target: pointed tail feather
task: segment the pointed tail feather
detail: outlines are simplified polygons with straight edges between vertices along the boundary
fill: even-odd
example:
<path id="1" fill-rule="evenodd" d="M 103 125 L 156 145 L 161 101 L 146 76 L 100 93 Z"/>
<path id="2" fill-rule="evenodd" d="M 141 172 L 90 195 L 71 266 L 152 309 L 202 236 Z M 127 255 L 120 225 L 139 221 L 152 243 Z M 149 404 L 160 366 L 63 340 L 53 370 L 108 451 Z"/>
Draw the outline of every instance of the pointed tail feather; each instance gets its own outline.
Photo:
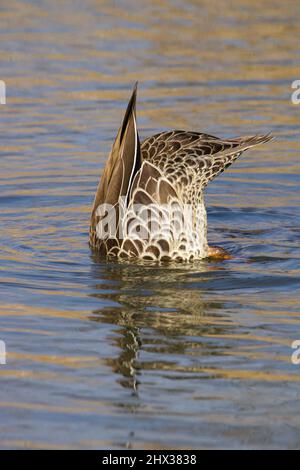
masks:
<path id="1" fill-rule="evenodd" d="M 268 142 L 274 138 L 271 134 L 262 135 L 246 136 L 240 138 L 228 139 L 221 142 L 224 144 L 230 144 L 230 148 L 221 151 L 214 154 L 213 159 L 213 163 L 212 168 L 204 168 L 203 173 L 202 185 L 203 187 L 207 185 L 207 183 L 213 179 L 221 173 L 227 168 L 245 151 L 255 146 Z"/>
<path id="2" fill-rule="evenodd" d="M 128 189 L 128 185 L 132 179 L 132 170 L 139 164 L 140 156 L 140 144 L 137 130 L 135 113 L 137 86 L 136 82 L 121 125 L 109 156 L 107 160 L 98 186 L 93 206 L 92 214 L 100 204 L 105 202 L 112 204 L 116 203 L 120 195 L 125 195 Z"/>
<path id="3" fill-rule="evenodd" d="M 136 104 L 137 82 L 136 82 L 123 119 L 122 123 L 103 171 L 97 190 L 92 210 L 90 228 L 90 243 L 94 246 L 95 227 L 97 223 L 97 218 L 96 213 L 99 206 L 105 204 L 109 204 L 113 206 L 118 206 L 119 196 L 127 197 L 129 193 L 134 176 L 141 166 L 141 159 L 140 144 L 136 122 L 136 112 L 135 108 Z"/>
<path id="4" fill-rule="evenodd" d="M 224 156 L 242 152 L 255 146 L 265 143 L 274 139 L 274 135 L 270 134 L 261 135 L 245 136 L 237 138 L 229 139 L 222 141 L 225 143 L 236 144 L 234 147 L 224 151 L 219 152 Z M 218 157 L 218 152 L 214 155 Z"/>

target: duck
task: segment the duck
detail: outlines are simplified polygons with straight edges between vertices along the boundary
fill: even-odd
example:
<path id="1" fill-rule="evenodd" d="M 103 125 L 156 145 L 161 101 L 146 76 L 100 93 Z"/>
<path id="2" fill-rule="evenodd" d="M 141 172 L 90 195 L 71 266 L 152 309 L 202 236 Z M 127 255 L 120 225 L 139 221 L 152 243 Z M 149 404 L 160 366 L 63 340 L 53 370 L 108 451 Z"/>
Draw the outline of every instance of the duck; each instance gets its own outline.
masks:
<path id="1" fill-rule="evenodd" d="M 188 262 L 207 258 L 220 259 L 228 259 L 232 256 L 221 247 L 209 245 L 207 239 L 207 217 L 204 196 L 207 184 L 224 171 L 246 150 L 269 141 L 273 138 L 271 134 L 245 136 L 236 138 L 222 139 L 202 132 L 181 130 L 167 130 L 151 136 L 140 142 L 136 118 L 137 81 L 133 89 L 126 111 L 101 176 L 95 195 L 90 218 L 89 243 L 92 250 L 109 259 L 115 259 Z"/>

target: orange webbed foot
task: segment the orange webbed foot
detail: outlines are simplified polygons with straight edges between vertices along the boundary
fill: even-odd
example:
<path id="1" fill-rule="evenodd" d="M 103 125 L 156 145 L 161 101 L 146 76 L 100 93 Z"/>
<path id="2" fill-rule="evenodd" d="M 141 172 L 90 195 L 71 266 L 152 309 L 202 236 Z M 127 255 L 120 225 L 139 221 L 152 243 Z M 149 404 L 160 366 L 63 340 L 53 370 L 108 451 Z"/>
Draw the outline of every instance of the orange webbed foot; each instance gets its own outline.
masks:
<path id="1" fill-rule="evenodd" d="M 215 260 L 219 260 L 232 259 L 232 257 L 227 251 L 222 248 L 215 246 L 209 246 L 208 249 L 208 258 Z"/>

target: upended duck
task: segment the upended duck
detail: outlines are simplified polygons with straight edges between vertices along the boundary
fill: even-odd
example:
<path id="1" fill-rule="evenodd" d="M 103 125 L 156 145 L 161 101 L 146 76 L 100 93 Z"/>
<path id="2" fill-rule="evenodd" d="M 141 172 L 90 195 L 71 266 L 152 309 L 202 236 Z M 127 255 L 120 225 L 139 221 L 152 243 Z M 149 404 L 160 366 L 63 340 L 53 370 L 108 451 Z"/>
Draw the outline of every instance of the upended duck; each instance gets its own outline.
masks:
<path id="1" fill-rule="evenodd" d="M 268 141 L 272 138 L 271 134 L 248 136 L 224 140 L 208 134 L 192 131 L 175 130 L 162 132 L 146 139 L 140 143 L 136 120 L 136 106 L 137 84 L 135 84 L 124 118 L 103 171 L 96 193 L 92 210 L 90 224 L 90 246 L 104 256 L 118 258 L 160 261 L 188 261 L 210 257 L 217 258 L 226 258 L 231 256 L 223 249 L 215 246 L 209 246 L 207 240 L 207 221 L 204 197 L 204 191 L 208 183 L 233 163 L 245 150 Z"/>

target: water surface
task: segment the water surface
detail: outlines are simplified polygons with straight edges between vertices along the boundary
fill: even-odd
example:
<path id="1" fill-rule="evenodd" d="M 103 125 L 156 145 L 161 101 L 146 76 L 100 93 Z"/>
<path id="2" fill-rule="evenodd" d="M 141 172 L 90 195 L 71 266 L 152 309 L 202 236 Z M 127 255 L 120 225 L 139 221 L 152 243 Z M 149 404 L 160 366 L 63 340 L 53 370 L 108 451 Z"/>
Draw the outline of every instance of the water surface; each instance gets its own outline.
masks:
<path id="1" fill-rule="evenodd" d="M 7 85 L 7 105 L 0 105 L 0 220 L 0 339 L 6 341 L 7 365 L 0 365 L 0 447 L 5 448 L 300 448 L 299 386 L 300 367 L 291 363 L 292 341 L 300 339 L 299 284 L 299 202 L 300 105 L 291 104 L 291 82 L 300 77 L 299 34 L 300 3 L 293 1 L 219 1 L 164 1 L 143 2 L 123 1 L 35 1 L 13 0 L 0 7 L 1 77 Z M 142 138 L 164 129 L 180 128 L 203 131 L 223 137 L 273 131 L 277 140 L 248 152 L 206 190 L 210 241 L 232 252 L 232 261 L 161 265 L 107 262 L 92 253 L 88 246 L 89 213 L 97 183 L 130 94 L 134 80 L 139 79 L 138 122 Z"/>

